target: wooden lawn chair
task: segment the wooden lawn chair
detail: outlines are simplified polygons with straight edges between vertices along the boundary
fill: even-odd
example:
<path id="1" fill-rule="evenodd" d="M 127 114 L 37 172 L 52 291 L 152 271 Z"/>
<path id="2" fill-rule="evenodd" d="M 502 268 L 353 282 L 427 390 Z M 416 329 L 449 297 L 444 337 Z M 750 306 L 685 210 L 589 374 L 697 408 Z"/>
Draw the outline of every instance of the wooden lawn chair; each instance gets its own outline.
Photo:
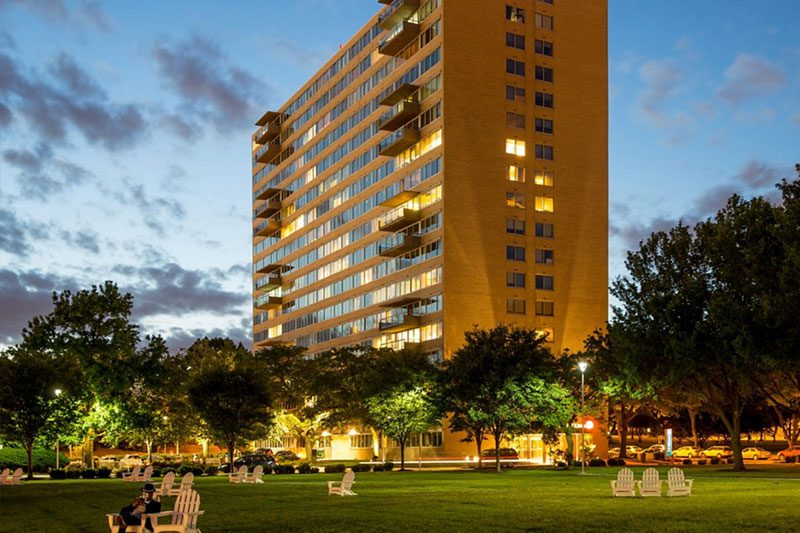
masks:
<path id="1" fill-rule="evenodd" d="M 0 483 L 2 483 L 5 479 L 11 475 L 11 473 L 9 468 L 4 468 L 0 474 Z"/>
<path id="2" fill-rule="evenodd" d="M 241 483 L 243 479 L 247 476 L 247 470 L 248 470 L 246 465 L 241 465 L 237 471 L 228 474 L 230 483 Z"/>
<path id="3" fill-rule="evenodd" d="M 181 493 L 186 492 L 191 490 L 194 482 L 194 474 L 188 471 L 183 477 L 181 483 L 178 487 L 174 487 L 169 491 L 168 496 L 180 496 Z"/>
<path id="4" fill-rule="evenodd" d="M 667 496 L 690 496 L 691 494 L 693 483 L 693 479 L 685 479 L 683 470 L 676 468 L 669 469 L 667 482 L 668 484 L 668 489 Z"/>
<path id="5" fill-rule="evenodd" d="M 12 474 L 2 478 L 2 485 L 22 485 L 22 478 L 24 473 L 22 468 L 16 468 Z"/>
<path id="6" fill-rule="evenodd" d="M 328 481 L 328 495 L 337 494 L 341 496 L 349 495 L 352 496 L 358 495 L 352 491 L 352 486 L 354 483 L 355 473 L 351 470 L 346 472 L 340 482 L 334 481 Z"/>
<path id="7" fill-rule="evenodd" d="M 639 491 L 640 496 L 645 497 L 661 497 L 662 485 L 663 481 L 660 479 L 658 471 L 654 468 L 648 468 L 643 473 L 642 480 L 636 481 Z"/>
<path id="8" fill-rule="evenodd" d="M 171 471 L 164 475 L 162 482 L 156 487 L 156 492 L 154 496 L 157 496 L 159 499 L 169 495 L 175 480 L 175 472 Z"/>
<path id="9" fill-rule="evenodd" d="M 617 479 L 611 481 L 612 495 L 614 497 L 620 496 L 625 497 L 635 497 L 634 486 L 634 476 L 633 471 L 629 468 L 622 468 L 618 473 Z"/>
<path id="10" fill-rule="evenodd" d="M 132 472 L 122 473 L 122 477 L 123 481 L 132 482 L 139 482 L 139 477 L 141 473 L 141 466 L 135 466 Z"/>
<path id="11" fill-rule="evenodd" d="M 263 477 L 263 465 L 257 465 L 254 469 L 252 473 L 248 475 L 246 472 L 244 476 L 240 482 L 243 483 L 263 483 L 262 477 Z"/>
<path id="12" fill-rule="evenodd" d="M 146 514 L 141 517 L 144 524 L 149 517 L 153 533 L 160 533 L 164 532 L 177 533 L 201 533 L 197 526 L 197 518 L 205 512 L 200 510 L 200 498 L 198 493 L 192 489 L 179 494 L 172 511 L 167 511 L 151 514 Z M 165 523 L 159 524 L 157 519 L 171 517 L 170 524 Z"/>
<path id="13" fill-rule="evenodd" d="M 153 467 L 151 466 L 147 466 L 144 470 L 142 474 L 140 476 L 138 480 L 140 482 L 146 482 L 151 481 L 152 476 L 153 472 Z"/>

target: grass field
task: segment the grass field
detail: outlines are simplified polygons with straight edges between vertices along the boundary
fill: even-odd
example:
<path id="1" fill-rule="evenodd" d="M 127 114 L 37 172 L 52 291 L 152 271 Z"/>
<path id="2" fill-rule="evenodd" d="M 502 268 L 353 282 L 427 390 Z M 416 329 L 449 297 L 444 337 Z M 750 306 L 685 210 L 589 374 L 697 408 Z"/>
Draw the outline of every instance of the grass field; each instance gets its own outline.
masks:
<path id="1" fill-rule="evenodd" d="M 232 485 L 223 477 L 196 479 L 195 489 L 200 493 L 204 514 L 198 523 L 203 532 L 310 531 L 596 531 L 797 531 L 800 527 L 800 469 L 783 466 L 762 466 L 745 473 L 735 473 L 722 467 L 687 467 L 686 476 L 695 479 L 694 494 L 689 498 L 611 499 L 609 481 L 615 477 L 618 467 L 593 468 L 583 477 L 577 471 L 517 470 L 500 473 L 464 471 L 367 473 L 356 474 L 355 497 L 326 496 L 326 481 L 342 475 L 324 474 L 266 476 L 263 485 Z M 0 532 L 68 531 L 108 531 L 105 513 L 115 512 L 136 495 L 140 486 L 116 480 L 36 480 L 19 487 L 0 487 Z M 166 500 L 165 509 L 172 508 L 172 498 Z M 637 479 L 641 477 L 641 468 L 635 468 Z M 659 468 L 664 478 L 667 468 Z"/>

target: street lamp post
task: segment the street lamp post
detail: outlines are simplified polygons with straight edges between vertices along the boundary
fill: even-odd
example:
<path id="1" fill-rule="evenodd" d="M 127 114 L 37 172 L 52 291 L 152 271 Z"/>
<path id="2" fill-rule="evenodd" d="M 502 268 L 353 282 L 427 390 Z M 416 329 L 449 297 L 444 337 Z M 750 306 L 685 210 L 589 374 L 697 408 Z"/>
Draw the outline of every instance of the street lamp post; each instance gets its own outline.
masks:
<path id="1" fill-rule="evenodd" d="M 55 449 L 56 455 L 56 470 L 58 470 L 60 466 L 59 462 L 60 458 L 59 441 L 59 436 L 57 433 Z M 57 398 L 61 395 L 62 391 L 61 389 L 55 389 L 55 394 Z"/>
<path id="2" fill-rule="evenodd" d="M 585 372 L 588 366 L 588 362 L 582 361 L 577 364 L 581 372 L 581 398 L 580 413 L 581 423 L 580 427 L 581 433 L 581 474 L 585 476 L 585 438 L 584 427 L 585 423 L 584 414 L 584 396 L 585 392 L 584 379 Z"/>

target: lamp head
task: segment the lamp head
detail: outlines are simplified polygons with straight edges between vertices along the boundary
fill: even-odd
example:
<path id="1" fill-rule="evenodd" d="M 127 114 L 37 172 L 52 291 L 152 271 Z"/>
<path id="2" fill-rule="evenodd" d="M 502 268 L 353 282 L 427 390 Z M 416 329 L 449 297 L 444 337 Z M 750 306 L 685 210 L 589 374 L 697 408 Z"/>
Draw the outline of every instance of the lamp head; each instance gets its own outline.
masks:
<path id="1" fill-rule="evenodd" d="M 585 372 L 588 366 L 588 363 L 584 361 L 580 361 L 582 362 L 578 362 L 578 366 L 580 370 L 582 373 Z"/>

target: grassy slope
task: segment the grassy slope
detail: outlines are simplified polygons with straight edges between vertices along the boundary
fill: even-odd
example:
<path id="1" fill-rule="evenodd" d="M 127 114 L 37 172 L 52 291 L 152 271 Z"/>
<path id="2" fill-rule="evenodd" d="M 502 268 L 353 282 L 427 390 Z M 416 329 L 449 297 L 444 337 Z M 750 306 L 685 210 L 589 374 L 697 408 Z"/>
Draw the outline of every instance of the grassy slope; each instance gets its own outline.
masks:
<path id="1" fill-rule="evenodd" d="M 196 483 L 206 513 L 198 523 L 205 533 L 220 531 L 405 531 L 421 528 L 444 531 L 577 530 L 741 531 L 796 530 L 800 521 L 800 469 L 764 467 L 741 475 L 716 467 L 686 469 L 687 477 L 695 478 L 695 492 L 690 498 L 611 499 L 609 482 L 616 474 L 617 468 L 590 469 L 591 475 L 580 477 L 576 471 L 520 470 L 496 474 L 487 472 L 357 473 L 356 497 L 326 496 L 325 480 L 342 478 L 338 475 L 269 476 L 260 485 L 230 485 L 225 477 L 201 478 Z M 0 530 L 7 532 L 58 531 L 108 531 L 104 514 L 117 511 L 135 495 L 139 486 L 116 480 L 41 481 L 18 487 L 0 487 Z M 638 479 L 642 469 L 635 469 Z M 164 507 L 171 508 L 171 498 Z"/>

